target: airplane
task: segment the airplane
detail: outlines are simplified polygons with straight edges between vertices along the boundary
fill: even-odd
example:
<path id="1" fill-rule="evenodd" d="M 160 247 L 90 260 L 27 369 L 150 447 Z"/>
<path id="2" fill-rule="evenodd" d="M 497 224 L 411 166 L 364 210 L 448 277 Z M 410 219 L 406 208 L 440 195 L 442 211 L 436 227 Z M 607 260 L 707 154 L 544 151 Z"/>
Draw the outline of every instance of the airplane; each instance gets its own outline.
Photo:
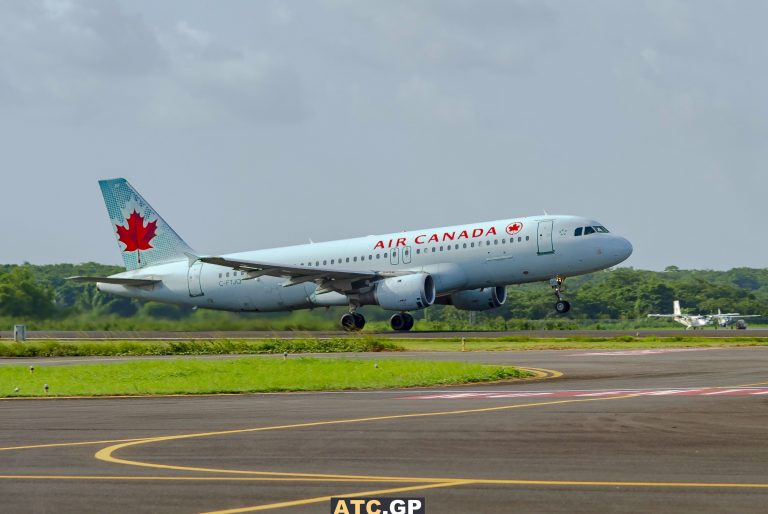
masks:
<path id="1" fill-rule="evenodd" d="M 677 300 L 673 300 L 673 314 L 648 314 L 648 317 L 671 318 L 675 321 L 685 326 L 685 330 L 692 329 L 702 328 L 709 324 L 711 320 L 711 317 L 706 315 L 697 315 L 681 314 L 680 302 Z"/>
<path id="2" fill-rule="evenodd" d="M 719 308 L 717 314 L 699 315 L 694 315 L 682 314 L 679 301 L 675 300 L 673 303 L 673 314 L 649 314 L 648 317 L 669 317 L 685 326 L 685 330 L 692 329 L 702 328 L 711 323 L 715 323 L 715 329 L 719 326 L 724 328 L 737 323 L 739 319 L 755 317 L 760 317 L 760 315 L 741 315 L 738 313 L 722 313 Z"/>
<path id="3" fill-rule="evenodd" d="M 761 315 L 742 315 L 738 313 L 721 313 L 721 309 L 718 309 L 718 314 L 713 316 L 713 318 L 716 322 L 715 328 L 719 327 L 724 328 L 736 326 L 739 328 L 746 328 L 746 323 L 742 322 L 744 318 L 752 318 L 761 317 Z"/>
<path id="4" fill-rule="evenodd" d="M 584 217 L 556 215 L 533 216 L 308 244 L 219 255 L 205 255 L 195 252 L 123 177 L 98 181 L 126 271 L 107 277 L 77 276 L 71 280 L 96 283 L 98 290 L 120 296 L 202 308 L 244 312 L 266 312 L 348 305 L 349 310 L 340 319 L 343 330 L 360 331 L 366 323 L 358 308 L 372 304 L 394 312 L 389 322 L 393 331 L 411 330 L 415 321 L 409 311 L 418 311 L 436 304 L 450 305 L 463 310 L 483 311 L 501 306 L 506 300 L 506 285 L 549 280 L 557 301 L 554 307 L 559 314 L 570 311 L 570 303 L 563 296 L 565 278 L 610 268 L 630 257 L 633 249 L 629 240 L 609 232 L 601 223 Z"/>

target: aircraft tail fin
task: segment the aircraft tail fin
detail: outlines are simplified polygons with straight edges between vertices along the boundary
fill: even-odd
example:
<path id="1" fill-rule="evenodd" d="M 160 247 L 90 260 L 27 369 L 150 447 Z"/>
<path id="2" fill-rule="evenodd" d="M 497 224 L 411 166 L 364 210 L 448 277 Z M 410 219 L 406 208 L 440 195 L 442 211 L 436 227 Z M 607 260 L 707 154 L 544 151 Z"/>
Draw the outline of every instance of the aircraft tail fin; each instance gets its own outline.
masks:
<path id="1" fill-rule="evenodd" d="M 681 316 L 681 312 L 680 303 L 678 300 L 674 300 L 673 303 L 673 314 L 676 316 Z"/>
<path id="2" fill-rule="evenodd" d="M 153 265 L 185 259 L 196 253 L 183 240 L 124 178 L 100 180 L 99 183 L 113 230 L 127 270 L 133 270 Z"/>

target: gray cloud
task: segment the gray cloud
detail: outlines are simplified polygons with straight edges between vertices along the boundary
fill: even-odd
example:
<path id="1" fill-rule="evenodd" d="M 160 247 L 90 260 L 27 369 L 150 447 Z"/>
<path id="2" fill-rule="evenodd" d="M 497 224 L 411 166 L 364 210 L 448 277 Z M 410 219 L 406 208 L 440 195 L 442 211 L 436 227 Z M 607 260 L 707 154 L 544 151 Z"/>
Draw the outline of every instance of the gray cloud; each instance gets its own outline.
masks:
<path id="1" fill-rule="evenodd" d="M 265 52 L 250 55 L 220 43 L 211 35 L 180 20 L 172 27 L 151 26 L 143 16 L 112 0 L 72 2 L 65 0 L 53 0 L 40 3 L 28 2 L 21 8 L 16 3 L 4 4 L 3 26 L 7 43 L 1 51 L 0 75 L 6 95 L 15 92 L 20 115 L 44 112 L 46 116 L 58 114 L 81 123 L 90 123 L 94 118 L 127 119 L 135 117 L 150 123 L 201 123 L 216 117 L 231 117 L 255 123 L 286 122 L 298 121 L 306 114 L 300 76 Z"/>

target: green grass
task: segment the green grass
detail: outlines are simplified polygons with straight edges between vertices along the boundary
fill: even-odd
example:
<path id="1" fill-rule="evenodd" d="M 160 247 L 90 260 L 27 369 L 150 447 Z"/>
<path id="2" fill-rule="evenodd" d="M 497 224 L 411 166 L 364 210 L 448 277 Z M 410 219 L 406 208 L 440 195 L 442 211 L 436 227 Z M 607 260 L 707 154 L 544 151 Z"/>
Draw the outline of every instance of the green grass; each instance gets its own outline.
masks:
<path id="1" fill-rule="evenodd" d="M 48 341 L 17 343 L 12 342 L 0 343 L 0 357 L 49 357 L 72 356 L 115 356 L 245 354 L 320 353 L 402 351 L 402 347 L 388 340 L 378 340 L 370 338 L 337 338 L 325 340 L 311 339 L 286 340 L 282 339 L 264 340 L 254 340 L 146 341 Z"/>
<path id="2" fill-rule="evenodd" d="M 360 337 L 321 339 L 219 340 L 145 341 L 40 341 L 22 343 L 0 342 L 0 357 L 128 356 L 212 355 L 307 353 L 414 351 L 461 351 L 461 338 L 429 339 L 400 339 L 394 340 L 367 336 Z M 465 351 L 612 349 L 670 348 L 697 347 L 754 346 L 768 345 L 768 338 L 744 337 L 722 338 L 705 338 L 693 336 L 680 335 L 667 337 L 642 337 L 624 336 L 609 338 L 566 337 L 560 338 L 539 339 L 526 336 L 513 336 L 493 339 L 489 338 L 466 338 Z"/>
<path id="3" fill-rule="evenodd" d="M 507 366 L 490 366 L 457 362 L 441 362 L 402 360 L 360 360 L 319 358 L 239 358 L 241 359 L 136 361 L 122 363 L 55 366 L 37 365 L 32 373 L 26 366 L 0 366 L 0 396 L 56 396 L 233 393 L 367 389 L 471 383 L 525 377 L 528 372 Z M 44 393 L 44 384 L 49 384 L 49 393 Z"/>

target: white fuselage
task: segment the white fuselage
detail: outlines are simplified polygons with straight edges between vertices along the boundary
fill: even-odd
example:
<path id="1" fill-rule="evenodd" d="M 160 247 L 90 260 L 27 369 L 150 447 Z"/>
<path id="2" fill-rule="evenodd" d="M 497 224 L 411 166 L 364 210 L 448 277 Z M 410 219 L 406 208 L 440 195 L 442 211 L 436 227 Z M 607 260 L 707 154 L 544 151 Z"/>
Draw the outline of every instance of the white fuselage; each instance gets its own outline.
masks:
<path id="1" fill-rule="evenodd" d="M 576 236 L 576 228 L 601 225 L 597 222 L 582 217 L 545 215 L 382 235 L 230 254 L 223 256 L 229 259 L 288 265 L 307 269 L 370 272 L 424 272 L 434 276 L 437 295 L 444 296 L 463 290 L 547 280 L 557 276 L 581 275 L 614 266 L 627 258 L 632 252 L 632 245 L 624 238 L 605 231 Z M 281 311 L 331 305 L 347 305 L 349 299 L 336 292 L 316 294 L 318 286 L 312 281 L 286 286 L 287 278 L 267 276 L 249 279 L 247 273 L 216 265 L 186 259 L 121 273 L 114 277 L 161 279 L 156 285 L 140 287 L 98 283 L 99 289 L 116 295 L 216 309 L 238 311 Z"/>

